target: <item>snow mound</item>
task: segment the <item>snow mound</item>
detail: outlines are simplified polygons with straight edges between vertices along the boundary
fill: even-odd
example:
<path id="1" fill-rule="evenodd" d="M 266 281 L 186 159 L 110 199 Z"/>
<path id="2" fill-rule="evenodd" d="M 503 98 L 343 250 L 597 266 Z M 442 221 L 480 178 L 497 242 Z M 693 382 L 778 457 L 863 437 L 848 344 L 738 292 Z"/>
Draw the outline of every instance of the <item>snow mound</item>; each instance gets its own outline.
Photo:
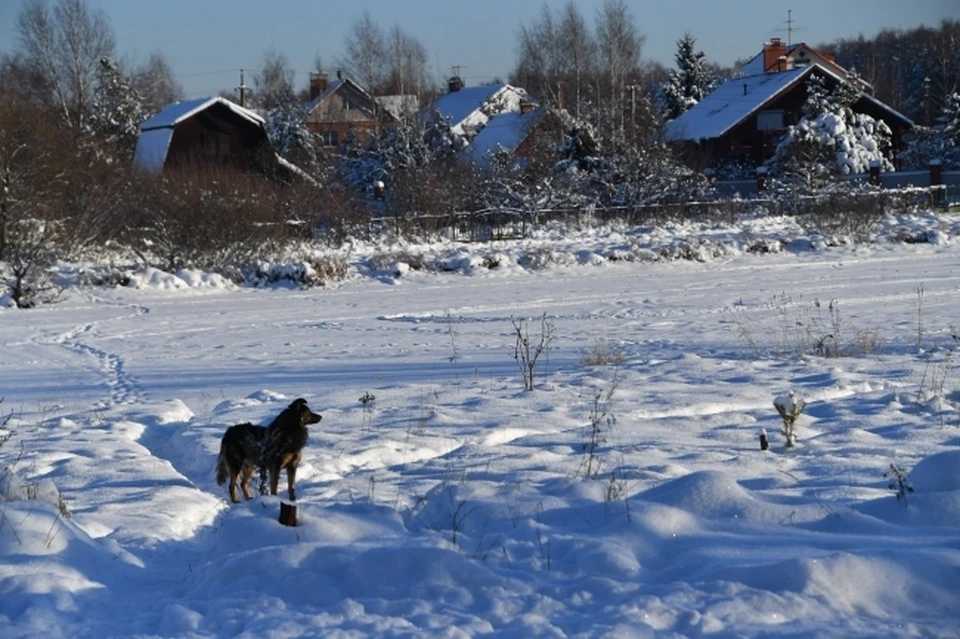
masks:
<path id="1" fill-rule="evenodd" d="M 227 290 L 236 288 L 235 284 L 220 274 L 184 269 L 179 270 L 175 275 L 152 267 L 148 267 L 141 271 L 129 273 L 129 280 L 128 287 L 137 289 L 169 291 L 191 289 L 205 289 Z"/>
<path id="2" fill-rule="evenodd" d="M 910 472 L 908 477 L 910 485 L 918 493 L 960 491 L 960 450 L 951 450 L 929 456 L 918 462 Z"/>
<path id="3" fill-rule="evenodd" d="M 793 522 L 818 519 L 818 514 L 812 509 L 770 503 L 757 498 L 739 484 L 735 478 L 721 471 L 708 470 L 693 473 L 667 482 L 637 495 L 638 500 L 651 501 L 674 507 L 707 519 L 736 519 L 755 522 L 779 522 L 788 519 Z"/>

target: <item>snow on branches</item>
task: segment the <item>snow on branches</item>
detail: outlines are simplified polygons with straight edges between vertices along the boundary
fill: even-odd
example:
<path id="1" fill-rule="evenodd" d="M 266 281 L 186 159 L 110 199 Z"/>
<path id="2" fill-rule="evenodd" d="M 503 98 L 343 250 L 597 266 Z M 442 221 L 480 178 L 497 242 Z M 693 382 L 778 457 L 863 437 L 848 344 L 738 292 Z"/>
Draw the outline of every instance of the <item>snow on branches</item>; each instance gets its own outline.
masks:
<path id="1" fill-rule="evenodd" d="M 871 162 L 879 161 L 882 170 L 894 170 L 888 154 L 891 147 L 892 131 L 883 121 L 853 110 L 853 106 L 860 97 L 862 92 L 855 86 L 856 78 L 848 82 L 840 82 L 830 91 L 821 75 L 812 75 L 807 82 L 808 97 L 803 109 L 803 116 L 797 124 L 790 127 L 767 165 L 777 174 L 798 179 L 811 188 L 834 176 L 868 172 Z"/>

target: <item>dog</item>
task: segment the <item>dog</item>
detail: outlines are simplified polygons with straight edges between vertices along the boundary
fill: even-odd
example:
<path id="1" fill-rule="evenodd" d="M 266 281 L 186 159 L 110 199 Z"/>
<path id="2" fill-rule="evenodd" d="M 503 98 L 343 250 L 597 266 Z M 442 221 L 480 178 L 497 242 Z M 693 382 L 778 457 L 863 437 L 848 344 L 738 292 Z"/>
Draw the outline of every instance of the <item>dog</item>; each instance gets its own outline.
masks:
<path id="1" fill-rule="evenodd" d="M 249 484 L 255 470 L 260 469 L 260 491 L 263 495 L 268 475 L 270 494 L 277 495 L 280 471 L 286 469 L 289 500 L 296 500 L 295 488 L 296 468 L 302 457 L 302 451 L 308 439 L 308 425 L 319 423 L 323 416 L 310 411 L 304 398 L 297 398 L 266 427 L 246 423 L 230 426 L 223 436 L 217 464 L 216 477 L 219 486 L 230 480 L 229 492 L 232 502 L 238 502 L 237 487 L 238 480 L 245 499 L 252 499 Z"/>
<path id="2" fill-rule="evenodd" d="M 255 471 L 259 468 L 264 439 L 267 431 L 265 427 L 248 423 L 241 423 L 229 427 L 222 438 L 216 470 L 216 480 L 218 485 L 223 485 L 229 478 L 229 492 L 231 501 L 235 503 L 239 501 L 237 493 L 238 481 L 246 500 L 252 499 L 249 483 Z"/>

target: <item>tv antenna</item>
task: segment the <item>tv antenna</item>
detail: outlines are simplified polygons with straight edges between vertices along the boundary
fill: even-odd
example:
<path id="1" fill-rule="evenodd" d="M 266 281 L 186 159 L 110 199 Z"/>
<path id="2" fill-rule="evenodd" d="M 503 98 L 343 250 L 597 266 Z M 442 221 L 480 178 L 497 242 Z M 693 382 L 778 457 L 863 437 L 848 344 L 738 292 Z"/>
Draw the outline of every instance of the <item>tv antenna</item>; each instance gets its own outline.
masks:
<path id="1" fill-rule="evenodd" d="M 460 72 L 462 68 L 466 68 L 465 66 L 461 65 L 453 65 L 450 67 L 454 77 L 461 77 Z"/>
<path id="2" fill-rule="evenodd" d="M 806 31 L 809 27 L 800 27 L 794 26 L 795 22 L 792 16 L 792 9 L 788 9 L 788 18 L 786 22 L 787 44 L 788 49 L 792 44 L 794 31 Z M 782 28 L 771 31 L 771 33 L 784 33 Z"/>

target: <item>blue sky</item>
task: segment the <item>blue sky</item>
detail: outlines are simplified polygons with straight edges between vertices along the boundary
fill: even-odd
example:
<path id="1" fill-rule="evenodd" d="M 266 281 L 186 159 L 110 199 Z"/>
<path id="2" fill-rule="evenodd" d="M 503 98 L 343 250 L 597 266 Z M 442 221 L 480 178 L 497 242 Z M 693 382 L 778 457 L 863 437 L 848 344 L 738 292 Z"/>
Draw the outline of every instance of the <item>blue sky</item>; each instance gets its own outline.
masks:
<path id="1" fill-rule="evenodd" d="M 385 30 L 396 24 L 425 44 L 431 57 L 431 69 L 437 77 L 446 77 L 454 65 L 458 65 L 469 86 L 498 76 L 505 79 L 514 63 L 518 27 L 535 19 L 544 3 L 534 0 L 482 0 L 471 3 L 453 0 L 275 0 L 270 4 L 260 0 L 88 0 L 88 5 L 102 8 L 111 19 L 121 56 L 140 60 L 156 50 L 165 54 L 189 97 L 207 96 L 237 85 L 241 68 L 253 71 L 260 65 L 265 50 L 272 47 L 284 52 L 297 73 L 297 84 L 305 86 L 316 54 L 332 67 L 352 22 L 367 8 Z M 645 39 L 644 57 L 672 66 L 677 39 L 689 30 L 709 59 L 725 64 L 757 52 L 765 39 L 777 36 L 785 38 L 789 8 L 797 29 L 792 41 L 825 42 L 841 37 L 871 36 L 884 27 L 910 28 L 922 24 L 936 26 L 943 17 L 960 18 L 960 3 L 956 0 L 807 0 L 801 3 L 752 0 L 626 0 Z M 8 51 L 16 45 L 15 19 L 22 4 L 17 0 L 0 0 L 0 50 Z M 576 5 L 591 23 L 603 0 L 576 0 Z M 547 3 L 560 8 L 566 0 Z"/>

